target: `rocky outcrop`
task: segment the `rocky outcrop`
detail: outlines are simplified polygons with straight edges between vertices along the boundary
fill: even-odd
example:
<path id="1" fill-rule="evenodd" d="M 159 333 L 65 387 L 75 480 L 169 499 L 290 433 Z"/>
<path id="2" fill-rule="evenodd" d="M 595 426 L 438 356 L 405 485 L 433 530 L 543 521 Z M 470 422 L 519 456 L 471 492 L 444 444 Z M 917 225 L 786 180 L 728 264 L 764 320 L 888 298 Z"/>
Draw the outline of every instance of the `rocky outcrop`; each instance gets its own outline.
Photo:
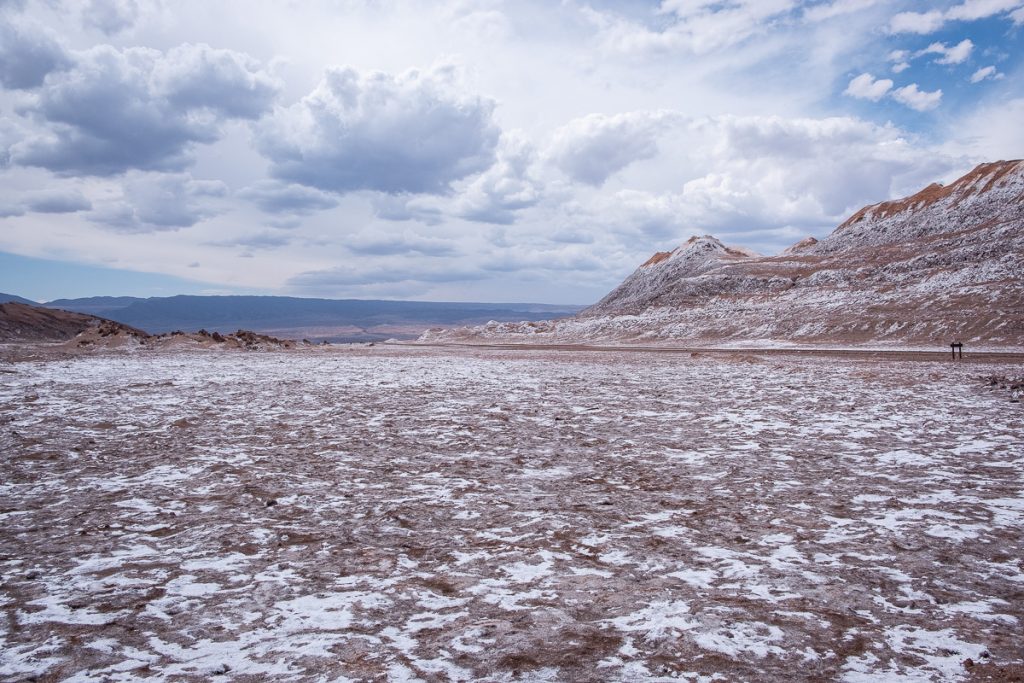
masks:
<path id="1" fill-rule="evenodd" d="M 1024 220 L 1024 161 L 983 163 L 947 187 L 936 183 L 907 198 L 884 202 L 863 208 L 838 227 L 826 240 L 814 248 L 817 253 L 831 253 L 923 240 L 920 246 L 926 250 L 928 238 L 947 238 L 958 235 L 971 239 L 984 239 L 989 231 L 999 226 L 1016 226 L 1018 232 Z"/>
<path id="2" fill-rule="evenodd" d="M 154 336 L 133 327 L 91 315 L 12 302 L 0 304 L 0 343 L 21 343 L 58 342 L 58 348 L 73 352 L 123 348 L 127 346 L 166 349 L 182 347 L 235 349 L 253 351 L 291 349 L 297 346 L 296 342 L 243 330 L 228 334 L 203 330 L 193 333 L 179 331 Z"/>
<path id="3" fill-rule="evenodd" d="M 695 299 L 736 288 L 759 288 L 773 285 L 756 278 L 738 283 L 735 270 L 728 267 L 759 256 L 747 249 L 727 246 L 712 235 L 692 238 L 671 252 L 659 252 L 639 268 L 619 286 L 594 305 L 582 313 L 592 315 L 611 312 L 620 313 L 635 313 L 650 307 L 672 302 Z"/>

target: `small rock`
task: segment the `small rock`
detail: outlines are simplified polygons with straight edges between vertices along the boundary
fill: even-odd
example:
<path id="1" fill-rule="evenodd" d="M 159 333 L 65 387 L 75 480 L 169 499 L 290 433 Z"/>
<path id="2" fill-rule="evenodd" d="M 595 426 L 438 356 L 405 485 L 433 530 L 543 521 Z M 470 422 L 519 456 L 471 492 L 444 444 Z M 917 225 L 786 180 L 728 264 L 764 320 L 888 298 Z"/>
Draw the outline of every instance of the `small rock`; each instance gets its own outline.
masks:
<path id="1" fill-rule="evenodd" d="M 277 505 L 277 503 L 276 499 L 270 499 L 265 502 L 266 507 L 271 507 Z"/>
<path id="2" fill-rule="evenodd" d="M 179 428 L 183 428 L 190 427 L 191 423 L 185 418 L 180 418 L 172 423 L 172 427 Z"/>

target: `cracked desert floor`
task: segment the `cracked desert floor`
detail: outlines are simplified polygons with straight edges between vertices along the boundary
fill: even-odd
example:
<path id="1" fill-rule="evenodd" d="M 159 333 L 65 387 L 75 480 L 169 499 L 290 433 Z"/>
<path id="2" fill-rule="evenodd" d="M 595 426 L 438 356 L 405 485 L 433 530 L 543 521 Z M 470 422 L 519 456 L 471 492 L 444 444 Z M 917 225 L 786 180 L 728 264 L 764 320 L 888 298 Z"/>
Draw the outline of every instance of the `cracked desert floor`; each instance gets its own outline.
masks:
<path id="1" fill-rule="evenodd" d="M 1020 363 L 828 356 L 342 347 L 279 352 L 143 351 L 0 363 L 0 680 L 152 680 L 896 681 L 1013 680 L 1024 656 L 1024 406 L 976 379 L 982 374 L 1020 372 Z"/>

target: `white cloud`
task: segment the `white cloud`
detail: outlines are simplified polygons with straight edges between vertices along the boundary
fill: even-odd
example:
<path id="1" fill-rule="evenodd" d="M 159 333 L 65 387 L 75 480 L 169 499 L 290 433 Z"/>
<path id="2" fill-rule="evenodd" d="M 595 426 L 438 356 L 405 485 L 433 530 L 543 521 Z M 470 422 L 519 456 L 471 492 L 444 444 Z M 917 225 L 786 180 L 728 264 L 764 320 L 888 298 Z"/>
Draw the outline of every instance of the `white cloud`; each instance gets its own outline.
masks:
<path id="1" fill-rule="evenodd" d="M 276 80 L 262 69 L 258 62 L 245 54 L 229 50 L 212 48 L 204 44 L 183 44 L 167 51 L 165 56 L 154 63 L 151 78 L 151 86 L 155 92 L 166 99 L 173 112 L 186 111 L 209 111 L 225 117 L 255 120 L 266 112 L 279 87 Z"/>
<path id="2" fill-rule="evenodd" d="M 39 213 L 49 213 L 53 214 L 72 213 L 92 209 L 92 203 L 77 190 L 67 191 L 59 191 L 47 190 L 31 193 L 26 197 L 25 206 L 27 210 Z"/>
<path id="3" fill-rule="evenodd" d="M 998 79 L 1002 77 L 1002 74 L 998 73 L 996 67 L 992 65 L 980 68 L 971 76 L 970 81 L 973 83 L 978 83 L 987 79 Z"/>
<path id="4" fill-rule="evenodd" d="M 945 23 L 945 18 L 942 12 L 934 11 L 922 12 L 901 12 L 892 17 L 889 28 L 892 33 L 905 33 L 928 34 L 935 32 Z"/>
<path id="5" fill-rule="evenodd" d="M 949 141 L 945 146 L 950 152 L 968 155 L 973 159 L 988 161 L 1003 159 L 1024 159 L 1024 126 L 1019 125 L 1024 118 L 1024 96 L 1012 99 L 988 103 L 969 113 L 966 117 L 952 121 L 946 134 Z"/>
<path id="6" fill-rule="evenodd" d="M 136 0 L 88 0 L 82 8 L 82 19 L 85 24 L 98 29 L 108 35 L 113 35 L 132 27 L 138 19 L 140 9 Z"/>
<path id="7" fill-rule="evenodd" d="M 60 188 L 44 189 L 24 193 L 16 199 L 10 200 L 5 197 L 0 197 L 0 218 L 18 217 L 29 213 L 48 214 L 71 214 L 92 209 L 92 202 L 77 189 Z"/>
<path id="8" fill-rule="evenodd" d="M 892 72 L 897 74 L 901 73 L 910 67 L 909 61 L 911 57 L 911 53 L 907 50 L 893 50 L 887 55 L 887 60 L 894 63 L 891 68 Z"/>
<path id="9" fill-rule="evenodd" d="M 900 12 L 892 17 L 889 27 L 890 33 L 904 33 L 931 34 L 943 27 L 949 21 L 975 21 L 1011 11 L 1010 18 L 1016 23 L 1020 23 L 1021 0 L 965 0 L 965 2 L 951 7 L 944 12 L 936 10 L 924 12 Z"/>
<path id="10" fill-rule="evenodd" d="M 892 126 L 880 126 L 856 119 L 843 117 L 819 119 L 768 117 L 723 117 L 702 123 L 698 128 L 712 146 L 714 157 L 708 161 L 709 173 L 684 185 L 687 199 L 705 207 L 702 223 L 712 228 L 717 216 L 730 216 L 730 229 L 759 225 L 763 228 L 792 224 L 828 225 L 831 219 L 869 202 L 871 197 L 888 196 L 897 178 L 924 165 L 925 155 L 913 146 L 902 131 Z"/>
<path id="11" fill-rule="evenodd" d="M 532 167 L 536 160 L 536 154 L 533 147 L 523 135 L 517 133 L 503 134 L 494 165 L 458 189 L 451 211 L 453 215 L 475 221 L 500 224 L 512 223 L 518 213 L 538 203 L 543 195 L 542 184 L 532 173 Z"/>
<path id="12" fill-rule="evenodd" d="M 405 283 L 413 285 L 409 291 L 422 290 L 423 283 L 470 282 L 483 279 L 486 275 L 480 268 L 454 259 L 443 261 L 444 266 L 438 267 L 439 261 L 432 263 L 418 259 L 387 262 L 382 260 L 372 262 L 362 261 L 340 265 L 325 269 L 302 272 L 290 278 L 287 283 L 289 289 L 307 296 L 337 296 L 338 291 L 350 291 L 354 288 Z"/>
<path id="13" fill-rule="evenodd" d="M 462 91 L 457 82 L 457 72 L 453 66 L 442 66 L 427 71 L 411 70 L 397 76 L 379 72 L 361 73 L 353 68 L 331 68 L 313 91 L 296 104 L 279 110 L 258 129 L 257 143 L 261 152 L 271 161 L 271 175 L 283 180 L 335 192 L 372 190 L 389 193 L 446 193 L 452 182 L 487 169 L 492 163 L 500 132 L 492 117 L 494 102 Z"/>
<path id="14" fill-rule="evenodd" d="M 305 215 L 332 208 L 338 205 L 337 199 L 330 195 L 314 188 L 268 180 L 263 180 L 241 190 L 238 196 L 254 203 L 267 213 L 280 214 Z"/>
<path id="15" fill-rule="evenodd" d="M 352 253 L 365 256 L 409 255 L 438 256 L 457 256 L 459 251 L 455 241 L 423 236 L 409 229 L 397 232 L 378 230 L 364 231 L 350 239 L 346 240 L 345 247 Z"/>
<path id="16" fill-rule="evenodd" d="M 658 139 L 666 129 L 679 121 L 678 116 L 670 112 L 660 111 L 651 112 L 641 111 L 614 115 L 592 114 L 572 121 L 555 131 L 547 155 L 555 165 L 574 180 L 596 186 L 603 184 L 610 176 L 637 161 L 655 156 L 658 152 Z"/>
<path id="17" fill-rule="evenodd" d="M 930 110 L 936 108 L 941 100 L 942 96 L 942 89 L 930 92 L 920 90 L 917 84 L 910 84 L 910 85 L 893 90 L 892 93 L 893 98 L 911 108 L 921 112 Z"/>
<path id="18" fill-rule="evenodd" d="M 974 46 L 973 42 L 969 39 L 965 39 L 953 46 L 948 46 L 940 42 L 935 42 L 914 54 L 920 56 L 931 54 L 937 54 L 941 56 L 934 61 L 940 64 L 951 65 L 960 64 L 966 61 L 970 56 L 973 50 Z"/>
<path id="19" fill-rule="evenodd" d="M 951 20 L 960 20 L 971 21 L 985 18 L 1021 7 L 1021 0 L 965 0 L 965 2 L 950 8 L 946 13 L 946 19 Z"/>
<path id="20" fill-rule="evenodd" d="M 944 174 L 958 161 L 915 145 L 902 130 L 890 125 L 880 126 L 846 116 L 822 119 L 749 116 L 722 116 L 695 120 L 666 134 L 680 139 L 674 149 L 686 149 L 686 157 L 673 157 L 672 163 L 694 169 L 676 191 L 658 192 L 630 189 L 609 193 L 596 188 L 565 208 L 573 227 L 616 236 L 623 248 L 640 243 L 663 249 L 693 234 L 709 232 L 766 252 L 777 251 L 808 232 L 822 236 L 858 208 L 905 191 L 913 191 Z"/>
<path id="21" fill-rule="evenodd" d="M 49 73 L 68 67 L 70 60 L 64 49 L 53 35 L 38 26 L 23 22 L 15 22 L 6 17 L 0 17 L 0 86 L 11 89 L 29 89 L 39 87 Z"/>
<path id="22" fill-rule="evenodd" d="M 163 52 L 147 48 L 129 48 L 122 50 L 104 44 L 75 55 L 73 64 L 64 70 L 51 73 L 24 111 L 43 124 L 43 132 L 12 147 L 12 159 L 17 164 L 41 167 L 61 175 L 115 175 L 130 170 L 181 170 L 190 163 L 192 146 L 217 141 L 223 121 L 234 118 L 253 119 L 269 108 L 279 86 L 254 60 L 240 53 L 201 45 L 183 45 Z"/>
<path id="23" fill-rule="evenodd" d="M 889 79 L 881 79 L 875 80 L 871 74 L 865 73 L 853 78 L 844 92 L 845 95 L 861 99 L 867 99 L 873 101 L 878 101 L 888 93 L 893 86 L 893 81 Z"/>
<path id="24" fill-rule="evenodd" d="M 878 4 L 881 0 L 835 0 L 830 3 L 824 3 L 813 5 L 804 9 L 804 17 L 807 21 L 814 22 L 828 20 L 853 13 L 862 11 Z"/>
<path id="25" fill-rule="evenodd" d="M 227 196 L 227 186 L 221 181 L 197 180 L 186 174 L 134 173 L 128 174 L 124 182 L 121 196 L 98 205 L 89 217 L 93 222 L 112 231 L 126 233 L 143 233 L 161 231 L 174 231 L 189 227 L 220 212 L 216 200 Z"/>
<path id="26" fill-rule="evenodd" d="M 495 161 L 491 167 L 481 173 L 453 183 L 448 195 L 377 195 L 372 199 L 375 214 L 380 218 L 392 221 L 406 221 L 413 220 L 432 225 L 436 225 L 447 219 L 460 218 L 475 222 L 505 225 L 513 223 L 522 211 L 538 204 L 544 195 L 541 181 L 536 175 L 537 156 L 534 147 L 520 131 L 503 134 L 497 149 Z"/>
<path id="27" fill-rule="evenodd" d="M 725 4 L 714 0 L 662 0 L 659 11 L 667 25 L 655 28 L 624 18 L 620 15 L 588 9 L 587 17 L 599 28 L 599 41 L 607 48 L 619 53 L 636 54 L 678 51 L 701 55 L 727 48 L 769 31 L 773 24 L 785 21 L 800 4 L 795 0 L 733 0 Z M 822 16 L 816 19 L 828 18 L 826 10 L 821 10 Z M 836 14 L 846 13 L 837 8 Z"/>

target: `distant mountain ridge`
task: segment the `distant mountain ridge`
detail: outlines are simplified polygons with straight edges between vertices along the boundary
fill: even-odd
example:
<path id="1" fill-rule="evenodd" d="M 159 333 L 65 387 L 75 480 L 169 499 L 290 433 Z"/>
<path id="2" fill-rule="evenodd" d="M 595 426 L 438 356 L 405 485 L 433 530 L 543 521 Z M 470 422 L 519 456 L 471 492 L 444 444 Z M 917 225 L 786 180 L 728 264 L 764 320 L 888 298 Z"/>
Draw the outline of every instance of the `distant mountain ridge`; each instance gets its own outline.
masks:
<path id="1" fill-rule="evenodd" d="M 17 303 L 35 306 L 39 305 L 39 302 L 33 301 L 29 299 L 15 295 L 0 293 L 0 304 L 7 303 Z"/>
<path id="2" fill-rule="evenodd" d="M 470 329 L 427 332 L 422 341 L 447 341 L 556 344 L 622 342 L 713 344 L 771 340 L 797 343 L 943 345 L 953 340 L 1024 348 L 1024 162 L 1017 160 L 983 164 L 948 186 L 934 184 L 909 197 L 862 208 L 822 240 L 804 239 L 778 256 L 760 256 L 748 250 L 727 246 L 713 236 L 694 237 L 670 252 L 658 252 L 597 303 L 568 320 L 522 324 L 491 324 Z"/>
<path id="3" fill-rule="evenodd" d="M 285 338 L 335 341 L 339 342 L 383 340 L 389 338 L 414 339 L 428 327 L 477 324 L 489 321 L 531 320 L 573 315 L 584 307 L 567 305 L 389 301 L 385 300 L 344 300 L 267 296 L 180 296 L 167 297 L 92 297 L 77 299 L 59 299 L 41 304 L 11 295 L 11 300 L 105 318 L 155 334 L 179 330 L 194 331 L 201 329 L 225 333 L 243 329 Z"/>
<path id="4" fill-rule="evenodd" d="M 103 316 L 112 311 L 121 310 L 134 303 L 144 301 L 148 299 L 135 297 L 122 297 L 99 296 L 75 299 L 60 299 L 42 303 L 46 307 L 63 309 L 92 315 Z"/>

